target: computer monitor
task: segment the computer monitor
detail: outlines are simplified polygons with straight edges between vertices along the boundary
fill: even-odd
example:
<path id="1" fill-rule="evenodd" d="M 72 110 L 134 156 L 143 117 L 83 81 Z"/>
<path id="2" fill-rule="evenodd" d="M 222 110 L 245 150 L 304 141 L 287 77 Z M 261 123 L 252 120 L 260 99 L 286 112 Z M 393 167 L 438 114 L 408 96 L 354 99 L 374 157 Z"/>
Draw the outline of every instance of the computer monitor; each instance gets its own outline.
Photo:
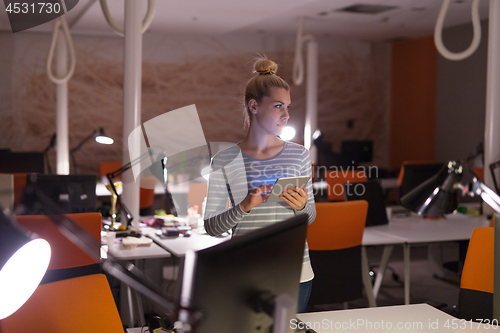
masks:
<path id="1" fill-rule="evenodd" d="M 40 205 L 35 203 L 29 199 L 40 200 L 35 196 L 31 195 L 30 189 L 35 188 L 39 190 L 62 209 L 57 213 L 65 214 L 66 213 L 73 213 L 92 212 L 96 211 L 96 175 L 44 175 L 28 174 L 27 179 L 26 192 L 21 202 L 27 205 L 28 209 L 24 214 L 43 214 L 43 209 Z"/>
<path id="2" fill-rule="evenodd" d="M 350 160 L 354 161 L 355 163 L 364 162 L 371 162 L 373 157 L 373 141 L 369 140 L 365 141 L 359 141 L 341 141 L 341 149 L 342 155 Z"/>
<path id="3" fill-rule="evenodd" d="M 404 165 L 404 172 L 401 186 L 400 187 L 400 193 L 399 197 L 401 198 L 419 185 L 433 176 L 438 173 L 438 172 L 445 163 L 434 163 L 432 164 L 408 164 Z"/>
<path id="4" fill-rule="evenodd" d="M 373 180 L 366 182 L 348 183 L 344 184 L 344 192 L 346 201 L 364 200 L 368 202 L 368 208 L 365 226 L 370 226 L 386 224 L 388 223 L 388 221 L 382 188 L 376 180 Z"/>
<path id="5" fill-rule="evenodd" d="M 273 325 L 273 318 L 263 310 L 257 310 L 261 305 L 259 296 L 268 297 L 287 295 L 293 300 L 286 317 L 286 323 L 283 332 L 290 332 L 290 321 L 296 313 L 303 254 L 307 229 L 307 214 L 302 214 L 292 218 L 232 239 L 228 241 L 207 249 L 186 254 L 181 299 L 181 308 L 200 310 L 203 316 L 195 332 L 211 333 L 228 332 L 270 332 L 269 328 Z M 184 315 L 181 310 L 178 318 L 182 320 Z"/>
<path id="6" fill-rule="evenodd" d="M 39 152 L 13 152 L 9 150 L 0 150 L 0 172 L 5 173 L 44 173 L 44 158 L 43 153 Z"/>

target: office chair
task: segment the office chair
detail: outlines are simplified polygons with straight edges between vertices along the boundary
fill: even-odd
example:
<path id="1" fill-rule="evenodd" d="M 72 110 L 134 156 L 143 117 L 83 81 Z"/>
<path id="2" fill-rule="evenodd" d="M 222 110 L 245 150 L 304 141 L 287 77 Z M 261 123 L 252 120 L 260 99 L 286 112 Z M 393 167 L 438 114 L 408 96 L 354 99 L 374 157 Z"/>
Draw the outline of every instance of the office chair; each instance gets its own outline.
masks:
<path id="1" fill-rule="evenodd" d="M 308 305 L 310 308 L 319 305 L 339 303 L 361 298 L 363 294 L 363 289 L 361 259 L 361 245 L 368 207 L 368 203 L 362 199 L 358 201 L 322 203 L 316 203 L 316 219 L 308 228 L 307 238 L 311 263 L 315 276 L 313 281 L 311 294 Z"/>
<path id="2" fill-rule="evenodd" d="M 10 316 L 0 321 L 0 326 L 2 333 L 32 332 L 51 333 L 79 333 L 100 332 L 123 333 L 124 329 L 107 280 L 103 274 L 92 274 L 48 283 L 40 285 L 28 301 L 16 312 Z"/>
<path id="3" fill-rule="evenodd" d="M 389 223 L 384 200 L 384 196 L 382 188 L 376 180 L 373 180 L 365 182 L 344 184 L 345 201 L 366 200 L 369 206 L 368 209 L 365 226 L 373 226 L 387 224 Z"/>
<path id="4" fill-rule="evenodd" d="M 343 188 L 343 184 L 347 183 L 360 182 L 365 182 L 368 180 L 366 174 L 363 170 L 357 170 L 353 169 L 348 171 L 340 170 L 330 171 L 326 172 L 325 176 L 325 180 L 328 185 L 328 201 L 343 201 L 345 200 Z"/>
<path id="5" fill-rule="evenodd" d="M 191 182 L 189 185 L 188 201 L 188 205 L 189 207 L 193 207 L 194 205 L 198 205 L 198 213 L 201 214 L 202 212 L 202 204 L 204 200 L 204 199 L 207 195 L 207 190 L 208 184 L 206 183 L 195 183 Z"/>
<path id="6" fill-rule="evenodd" d="M 493 275 L 494 265 L 494 228 L 488 227 L 480 227 L 474 229 L 470 240 L 462 273 L 459 294 L 459 317 L 468 320 L 475 320 L 479 318 L 492 320 L 493 314 L 493 291 L 494 279 Z"/>
<path id="7" fill-rule="evenodd" d="M 84 275 L 100 273 L 100 260 L 97 260 L 88 254 L 64 235 L 56 224 L 52 220 L 48 215 L 23 215 L 15 217 L 19 224 L 25 228 L 37 234 L 48 241 L 51 246 L 52 255 L 47 272 L 41 283 L 45 283 Z M 93 250 L 97 258 L 100 258 L 100 234 L 102 227 L 102 218 L 100 213 L 78 213 L 64 215 L 72 220 L 94 238 L 97 242 Z"/>

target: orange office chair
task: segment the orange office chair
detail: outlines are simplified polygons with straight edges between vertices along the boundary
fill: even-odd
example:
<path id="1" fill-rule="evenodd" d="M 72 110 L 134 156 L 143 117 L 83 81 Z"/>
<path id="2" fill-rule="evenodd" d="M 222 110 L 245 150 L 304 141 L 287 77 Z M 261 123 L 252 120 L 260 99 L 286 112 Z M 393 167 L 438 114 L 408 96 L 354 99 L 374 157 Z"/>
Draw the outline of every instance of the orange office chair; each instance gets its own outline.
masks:
<path id="1" fill-rule="evenodd" d="M 345 201 L 344 191 L 344 187 L 343 187 L 345 183 L 361 182 L 365 182 L 368 180 L 365 172 L 361 170 L 353 170 L 355 169 L 345 171 L 341 170 L 337 171 L 329 171 L 325 173 L 325 180 L 328 185 L 328 201 Z"/>
<path id="2" fill-rule="evenodd" d="M 140 200 L 139 207 L 141 211 L 139 215 L 153 215 L 146 213 L 151 213 L 150 211 L 154 201 L 154 185 L 158 180 L 154 177 L 146 177 L 141 180 L 141 186 L 143 181 L 149 184 L 144 187 L 140 187 Z M 117 170 L 122 167 L 122 163 L 119 161 L 110 161 L 108 162 L 103 162 L 99 163 L 100 176 L 101 178 L 105 176 L 109 173 Z M 148 178 L 154 178 L 154 182 L 153 186 L 148 185 L 153 181 Z M 121 175 L 115 178 L 117 179 L 121 179 Z"/>
<path id="3" fill-rule="evenodd" d="M 189 207 L 193 207 L 194 205 L 198 205 L 198 213 L 201 214 L 202 212 L 202 204 L 204 200 L 204 199 L 207 195 L 207 188 L 208 184 L 206 183 L 190 183 L 189 186 L 188 201 L 188 205 Z"/>
<path id="4" fill-rule="evenodd" d="M 315 275 L 308 306 L 339 303 L 361 298 L 363 294 L 361 255 L 361 245 L 368 207 L 368 203 L 363 200 L 354 201 L 323 203 L 316 203 L 316 219 L 308 228 L 307 240 L 309 247 L 309 253 L 313 270 Z"/>
<path id="5" fill-rule="evenodd" d="M 482 167 L 474 166 L 473 168 L 474 172 L 477 176 L 479 179 L 480 180 L 484 182 L 484 168 Z"/>
<path id="6" fill-rule="evenodd" d="M 459 317 L 468 320 L 472 319 L 475 320 L 479 318 L 492 320 L 493 314 L 493 290 L 494 280 L 493 276 L 494 264 L 494 228 L 488 227 L 480 227 L 474 229 L 470 240 L 462 273 L 459 295 Z"/>
<path id="7" fill-rule="evenodd" d="M 0 321 L 0 330 L 4 333 L 31 332 L 52 333 L 79 333 L 100 332 L 123 333 L 124 329 L 107 280 L 103 273 L 72 278 L 40 285 L 34 293 L 20 309 L 10 316 Z"/>
<path id="8" fill-rule="evenodd" d="M 64 235 L 50 217 L 45 215 L 23 215 L 15 217 L 19 224 L 29 230 L 37 234 L 48 241 L 51 246 L 52 252 L 51 260 L 47 272 L 44 277 L 43 283 L 84 275 L 100 273 L 100 260 L 97 260 L 88 254 Z M 100 258 L 100 234 L 102 227 L 102 218 L 100 213 L 78 213 L 64 215 L 72 220 L 89 234 L 96 240 L 95 248 L 92 249 L 97 257 Z"/>

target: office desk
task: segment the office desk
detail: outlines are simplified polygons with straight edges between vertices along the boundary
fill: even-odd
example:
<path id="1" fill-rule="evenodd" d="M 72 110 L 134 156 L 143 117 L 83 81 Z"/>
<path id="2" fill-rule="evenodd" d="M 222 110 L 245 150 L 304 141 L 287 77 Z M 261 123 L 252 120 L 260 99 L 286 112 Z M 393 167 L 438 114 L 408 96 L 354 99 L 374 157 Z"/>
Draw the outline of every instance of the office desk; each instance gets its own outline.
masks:
<path id="1" fill-rule="evenodd" d="M 188 184 L 185 184 L 181 185 L 169 185 L 169 192 L 173 194 L 187 194 L 189 191 L 189 186 Z M 96 183 L 96 196 L 109 196 L 112 194 L 111 193 L 102 182 L 98 182 L 100 183 Z M 157 194 L 165 194 L 165 190 L 164 185 L 159 182 L 157 182 L 154 189 L 154 193 Z"/>
<path id="2" fill-rule="evenodd" d="M 406 333 L 415 332 L 424 333 L 447 332 L 451 333 L 482 332 L 490 332 L 495 331 L 497 327 L 458 319 L 427 304 L 413 304 L 411 305 L 393 306 L 347 310 L 316 312 L 297 314 L 297 318 L 313 329 L 318 333 L 345 332 L 383 332 Z M 126 329 L 128 333 L 141 333 L 141 328 Z M 295 329 L 297 325 L 297 321 L 293 320 L 290 323 L 290 328 Z"/>
<path id="3" fill-rule="evenodd" d="M 426 304 L 415 304 L 411 305 L 394 306 L 348 310 L 319 312 L 299 314 L 296 316 L 302 321 L 307 324 L 318 333 L 343 332 L 400 332 L 404 333 L 415 332 L 423 333 L 428 332 L 447 332 L 451 333 L 480 332 L 490 332 L 495 330 L 497 326 L 492 326 L 471 322 L 462 321 L 448 314 Z"/>
<path id="4" fill-rule="evenodd" d="M 379 273 L 377 277 L 372 291 L 376 299 L 390 255 L 394 246 L 399 244 L 403 245 L 404 253 L 404 276 L 405 304 L 410 304 L 410 246 L 427 245 L 431 243 L 457 241 L 470 239 L 473 229 L 477 227 L 489 226 L 489 222 L 484 216 L 475 217 L 459 214 L 450 214 L 446 218 L 440 219 L 425 219 L 419 216 L 411 216 L 399 218 L 392 218 L 387 225 L 373 226 L 365 228 L 366 240 L 363 236 L 363 246 L 376 245 L 384 245 L 384 249 L 380 263 Z"/>
<path id="5" fill-rule="evenodd" d="M 101 258 L 105 260 L 108 259 L 108 251 L 114 260 L 123 260 L 132 261 L 135 266 L 142 270 L 142 259 L 151 259 L 171 257 L 171 254 L 161 247 L 154 243 L 148 246 L 141 246 L 131 249 L 126 248 L 120 243 L 116 243 L 110 250 L 107 245 L 101 245 Z M 128 313 L 120 313 L 123 322 L 132 327 L 135 323 L 135 315 L 137 314 L 138 323 L 142 325 L 145 323 L 143 316 L 142 299 L 137 293 L 133 292 L 129 286 L 123 283 L 120 283 L 120 294 L 126 296 L 121 299 L 121 309 L 126 308 Z M 102 243 L 106 241 L 105 237 L 101 237 Z M 138 306 L 134 308 L 134 302 Z"/>
<path id="6" fill-rule="evenodd" d="M 224 237 L 213 237 L 206 234 L 201 234 L 197 231 L 193 230 L 190 237 L 174 237 L 162 239 L 154 233 L 157 231 L 154 229 L 149 229 L 144 231 L 143 232 L 149 237 L 163 246 L 164 249 L 169 252 L 173 255 L 177 257 L 184 257 L 188 250 L 198 251 L 218 244 L 226 241 L 230 239 L 230 236 Z"/>
<path id="7" fill-rule="evenodd" d="M 139 246 L 133 249 L 129 249 L 125 248 L 122 244 L 117 244 L 109 250 L 110 253 L 113 258 L 119 260 L 130 260 L 145 259 L 160 258 L 171 257 L 170 253 L 161 247 L 154 243 L 149 246 Z M 108 245 L 101 245 L 101 259 L 107 259 Z"/>

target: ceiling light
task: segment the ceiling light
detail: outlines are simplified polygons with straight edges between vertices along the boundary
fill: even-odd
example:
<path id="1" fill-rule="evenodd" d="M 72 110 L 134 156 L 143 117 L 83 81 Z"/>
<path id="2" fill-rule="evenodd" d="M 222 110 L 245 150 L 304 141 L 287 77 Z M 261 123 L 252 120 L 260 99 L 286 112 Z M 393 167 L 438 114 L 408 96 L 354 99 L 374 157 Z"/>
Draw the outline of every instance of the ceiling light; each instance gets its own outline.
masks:
<path id="1" fill-rule="evenodd" d="M 394 6 L 377 5 L 367 4 L 357 4 L 353 5 L 336 10 L 334 11 L 341 12 L 357 13 L 364 14 L 377 14 L 394 9 L 399 8 L 400 7 Z"/>

